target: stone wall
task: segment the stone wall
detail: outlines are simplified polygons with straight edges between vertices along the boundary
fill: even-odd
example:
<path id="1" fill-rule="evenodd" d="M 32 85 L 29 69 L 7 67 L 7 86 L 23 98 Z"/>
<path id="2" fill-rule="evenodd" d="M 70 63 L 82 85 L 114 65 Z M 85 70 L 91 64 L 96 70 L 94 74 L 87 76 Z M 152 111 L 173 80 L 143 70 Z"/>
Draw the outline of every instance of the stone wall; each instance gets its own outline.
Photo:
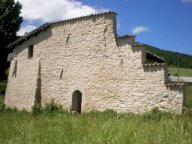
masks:
<path id="1" fill-rule="evenodd" d="M 139 113 L 147 111 L 154 107 L 158 107 L 163 110 L 181 113 L 183 100 L 183 93 L 182 88 L 172 88 L 166 87 L 167 67 L 165 66 L 144 67 L 146 60 L 145 48 L 142 46 L 131 46 L 135 39 L 116 39 L 116 19 L 115 14 L 108 14 L 80 19 L 71 20 L 54 24 L 48 29 L 31 38 L 15 48 L 13 53 L 17 54 L 18 64 L 22 62 L 23 72 L 17 75 L 23 79 L 28 80 L 22 86 L 29 93 L 21 94 L 21 86 L 16 83 L 22 83 L 24 82 L 11 79 L 9 74 L 9 79 L 5 101 L 7 106 L 16 106 L 28 109 L 27 103 L 22 99 L 25 95 L 26 99 L 33 96 L 33 100 L 29 100 L 30 106 L 34 104 L 35 95 L 34 90 L 36 89 L 35 80 L 37 81 L 38 64 L 31 65 L 31 68 L 27 67 L 29 60 L 37 64 L 40 60 L 41 92 L 41 102 L 43 106 L 53 100 L 57 103 L 63 105 L 64 108 L 70 109 L 72 102 L 72 95 L 75 90 L 81 91 L 82 95 L 82 111 L 113 109 L 118 111 Z M 34 55 L 32 59 L 27 59 L 27 48 L 33 44 L 34 46 Z M 33 71 L 35 73 L 27 75 L 29 72 Z M 13 67 L 14 61 L 11 62 L 11 67 Z M 17 100 L 13 97 L 18 97 L 18 100 Z M 15 84 L 19 86 L 14 87 Z M 29 76 L 31 78 L 25 78 Z"/>
<path id="2" fill-rule="evenodd" d="M 26 110 L 30 111 L 35 101 L 35 95 L 37 87 L 38 72 L 39 66 L 39 59 L 33 60 L 24 60 L 20 61 L 18 58 L 18 61 L 15 57 L 15 60 L 11 62 L 10 68 L 9 72 L 8 83 L 6 90 L 5 101 L 6 106 L 13 108 L 17 108 L 20 110 L 26 109 Z"/>

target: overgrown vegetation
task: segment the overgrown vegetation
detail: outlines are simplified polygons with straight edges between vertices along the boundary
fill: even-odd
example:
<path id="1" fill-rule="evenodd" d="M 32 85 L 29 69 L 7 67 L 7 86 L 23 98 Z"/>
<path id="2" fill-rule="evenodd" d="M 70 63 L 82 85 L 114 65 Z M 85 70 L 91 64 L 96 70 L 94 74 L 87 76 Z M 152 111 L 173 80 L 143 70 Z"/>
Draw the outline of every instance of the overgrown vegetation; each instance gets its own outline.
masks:
<path id="1" fill-rule="evenodd" d="M 63 109 L 61 105 L 57 105 L 53 102 L 55 101 L 50 102 L 52 103 L 46 104 L 46 106 L 42 108 L 40 104 L 38 103 L 36 103 L 32 109 L 32 113 L 34 116 L 42 114 L 47 115 L 62 114 L 68 114 L 68 113 L 67 111 Z"/>
<path id="2" fill-rule="evenodd" d="M 76 143 L 80 144 L 99 143 L 109 143 L 120 144 L 124 143 L 145 144 L 151 143 L 180 144 L 192 144 L 192 116 L 186 115 L 177 115 L 160 111 L 156 108 L 147 113 L 140 115 L 129 113 L 118 113 L 112 110 L 108 110 L 101 112 L 93 111 L 89 113 L 84 113 L 80 115 L 75 116 L 70 113 L 60 108 L 62 107 L 55 105 L 53 101 L 51 104 L 47 104 L 45 108 L 41 108 L 40 105 L 36 105 L 33 109 L 33 114 L 25 111 L 18 111 L 14 110 L 6 109 L 0 112 L 0 143 L 9 143 L 22 144 L 26 143 L 30 144 L 39 143 L 52 143 L 56 144 L 65 143 Z"/>
<path id="3" fill-rule="evenodd" d="M 167 50 L 163 50 L 152 46 L 146 45 L 146 49 L 151 52 L 165 59 L 166 62 L 169 66 L 176 67 L 178 66 L 178 53 L 176 52 L 169 51 Z M 179 53 L 179 62 L 179 67 L 186 68 L 192 68 L 192 56 L 190 55 Z"/>
<path id="4" fill-rule="evenodd" d="M 18 38 L 16 35 L 16 34 L 20 27 L 20 25 L 22 22 L 22 18 L 20 15 L 22 6 L 21 5 L 18 1 L 10 0 L 1 0 L 0 3 L 0 43 L 1 41 L 0 48 L 0 69 L 1 67 L 0 74 L 0 80 L 6 80 L 7 78 L 6 74 L 6 70 L 9 66 L 9 63 L 7 63 L 7 58 L 8 54 L 12 52 L 12 49 L 7 49 L 5 48 L 8 44 L 12 42 Z"/>
<path id="5" fill-rule="evenodd" d="M 186 84 L 186 95 L 185 102 L 184 106 L 187 108 L 191 108 L 192 110 L 192 84 L 188 84 L 187 86 Z M 192 112 L 192 111 L 191 110 L 191 112 Z"/>
<path id="6" fill-rule="evenodd" d="M 2 94 L 2 96 L 5 92 L 7 82 L 5 81 L 0 81 L 0 94 Z"/>

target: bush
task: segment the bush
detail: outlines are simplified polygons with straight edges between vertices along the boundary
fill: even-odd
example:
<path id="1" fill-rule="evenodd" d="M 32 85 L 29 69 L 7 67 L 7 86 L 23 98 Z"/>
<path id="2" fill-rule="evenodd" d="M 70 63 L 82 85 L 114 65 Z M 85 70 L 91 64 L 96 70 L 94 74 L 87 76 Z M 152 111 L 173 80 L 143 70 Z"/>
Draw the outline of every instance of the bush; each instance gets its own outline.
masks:
<path id="1" fill-rule="evenodd" d="M 0 93 L 5 93 L 6 85 L 7 85 L 7 81 L 3 80 L 5 81 L 0 81 Z"/>
<path id="2" fill-rule="evenodd" d="M 10 113 L 14 112 L 12 113 L 17 112 L 18 112 L 18 110 L 15 106 L 15 108 L 5 107 L 4 110 L 4 112 Z"/>
<path id="3" fill-rule="evenodd" d="M 111 109 L 106 109 L 106 110 L 102 112 L 102 114 L 109 118 L 112 118 L 117 117 L 117 112 L 115 110 Z"/>
<path id="4" fill-rule="evenodd" d="M 5 105 L 3 104 L 1 105 L 0 106 L 0 113 L 5 111 Z"/>
<path id="5" fill-rule="evenodd" d="M 183 115 L 187 116 L 192 117 L 192 108 L 185 108 L 184 111 Z"/>
<path id="6" fill-rule="evenodd" d="M 143 115 L 144 120 L 150 121 L 151 120 L 155 121 L 159 121 L 163 118 L 169 118 L 174 115 L 170 114 L 172 113 L 167 112 L 163 112 L 158 109 L 158 107 L 154 107 L 156 108 L 151 109 L 151 111 L 144 114 Z"/>
<path id="7" fill-rule="evenodd" d="M 1 103 L 0 104 L 0 113 L 5 112 L 9 113 L 13 112 L 17 112 L 18 110 L 19 109 L 15 108 L 6 107 L 5 104 Z"/>
<path id="8" fill-rule="evenodd" d="M 37 115 L 42 113 L 42 109 L 40 103 L 35 103 L 35 104 L 32 108 L 32 113 L 33 115 Z"/>
<path id="9" fill-rule="evenodd" d="M 36 115 L 43 114 L 47 115 L 58 114 L 69 114 L 69 112 L 65 111 L 62 107 L 62 106 L 55 104 L 53 100 L 51 103 L 47 103 L 45 107 L 42 108 L 40 104 L 38 103 L 35 104 L 32 109 L 32 114 L 36 116 Z"/>
<path id="10" fill-rule="evenodd" d="M 41 109 L 43 110 L 43 113 L 48 114 L 59 112 L 62 112 L 63 111 L 62 106 L 59 106 L 55 104 L 53 100 L 52 99 L 51 103 L 46 104 L 45 108 Z"/>

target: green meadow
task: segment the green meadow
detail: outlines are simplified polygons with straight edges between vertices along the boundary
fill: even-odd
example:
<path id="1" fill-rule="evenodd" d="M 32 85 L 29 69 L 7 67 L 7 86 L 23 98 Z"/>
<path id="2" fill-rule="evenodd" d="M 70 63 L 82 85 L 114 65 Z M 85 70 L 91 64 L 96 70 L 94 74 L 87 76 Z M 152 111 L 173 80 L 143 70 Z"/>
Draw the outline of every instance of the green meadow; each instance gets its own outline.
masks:
<path id="1" fill-rule="evenodd" d="M 1 95 L 0 124 L 0 143 L 3 144 L 130 144 L 192 144 L 192 112 L 189 106 L 188 111 L 182 115 L 178 115 L 159 111 L 158 109 L 154 109 L 150 112 L 140 115 L 129 113 L 117 113 L 112 110 L 107 110 L 103 112 L 95 112 L 83 113 L 80 115 L 73 115 L 70 113 L 53 104 L 53 103 L 48 105 L 42 110 L 38 105 L 34 108 L 32 114 L 25 111 L 18 111 L 15 109 L 5 109 L 2 104 L 3 98 Z"/>
<path id="2" fill-rule="evenodd" d="M 188 77 L 192 77 L 192 69 L 188 68 L 179 68 L 179 76 Z M 169 67 L 168 70 L 170 75 L 173 76 L 178 76 L 178 69 L 175 67 Z"/>

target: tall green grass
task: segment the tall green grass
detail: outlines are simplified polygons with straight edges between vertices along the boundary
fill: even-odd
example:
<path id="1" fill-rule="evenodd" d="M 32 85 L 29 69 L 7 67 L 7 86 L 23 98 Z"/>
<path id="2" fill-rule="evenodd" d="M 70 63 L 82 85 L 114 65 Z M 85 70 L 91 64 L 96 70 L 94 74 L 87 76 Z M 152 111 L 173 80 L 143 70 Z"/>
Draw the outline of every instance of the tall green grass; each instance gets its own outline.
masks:
<path id="1" fill-rule="evenodd" d="M 58 111 L 58 112 L 50 110 L 46 111 L 50 113 L 43 113 L 35 115 L 28 113 L 24 111 L 20 112 L 6 111 L 0 113 L 0 143 L 4 144 L 8 144 L 12 143 L 17 144 L 59 144 L 63 143 L 70 144 L 87 144 L 98 143 L 105 144 L 109 143 L 114 144 L 171 144 L 192 144 L 192 117 L 185 115 L 180 115 L 180 116 L 169 113 L 165 113 L 161 112 L 157 109 L 155 109 L 149 113 L 141 115 L 137 115 L 129 113 L 117 113 L 112 110 L 107 110 L 103 112 L 92 112 L 74 116 L 70 113 Z"/>
<path id="2" fill-rule="evenodd" d="M 151 112 L 140 115 L 129 113 L 118 113 L 112 110 L 108 110 L 101 112 L 94 111 L 75 116 L 70 113 L 63 110 L 58 106 L 53 103 L 51 103 L 43 109 L 37 105 L 33 109 L 33 113 L 29 113 L 25 111 L 21 111 L 19 112 L 15 110 L 5 109 L 4 111 L 0 111 L 0 144 L 64 144 L 95 144 L 139 144 L 192 144 L 192 115 L 187 114 L 179 115 L 172 114 L 170 113 L 162 112 L 155 108 Z M 189 86 L 187 90 L 191 98 L 192 87 Z M 0 96 L 0 104 L 4 103 L 3 102 L 3 98 L 4 97 Z"/>
<path id="3" fill-rule="evenodd" d="M 188 108 L 192 108 L 192 85 L 187 85 L 186 88 L 186 94 L 184 106 Z"/>

